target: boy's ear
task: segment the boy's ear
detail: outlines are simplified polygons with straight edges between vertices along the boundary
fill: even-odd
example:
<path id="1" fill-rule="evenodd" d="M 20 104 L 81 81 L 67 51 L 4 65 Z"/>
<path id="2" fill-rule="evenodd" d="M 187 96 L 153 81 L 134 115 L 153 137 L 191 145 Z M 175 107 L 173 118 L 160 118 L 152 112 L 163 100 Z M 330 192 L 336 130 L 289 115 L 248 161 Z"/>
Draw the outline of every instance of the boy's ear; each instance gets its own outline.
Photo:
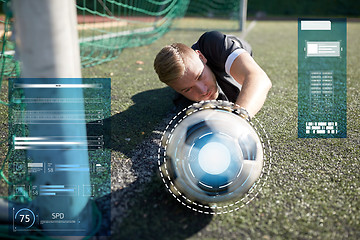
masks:
<path id="1" fill-rule="evenodd" d="M 195 51 L 198 55 L 201 61 L 205 64 L 207 63 L 207 59 L 205 57 L 199 50 L 195 50 Z"/>

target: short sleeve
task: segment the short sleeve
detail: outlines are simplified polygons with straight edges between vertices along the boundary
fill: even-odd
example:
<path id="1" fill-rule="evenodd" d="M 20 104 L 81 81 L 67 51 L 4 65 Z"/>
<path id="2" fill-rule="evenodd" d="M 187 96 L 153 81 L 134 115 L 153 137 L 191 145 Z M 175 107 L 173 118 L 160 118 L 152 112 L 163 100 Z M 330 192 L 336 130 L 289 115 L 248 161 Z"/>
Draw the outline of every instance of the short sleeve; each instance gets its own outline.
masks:
<path id="1" fill-rule="evenodd" d="M 198 50 L 204 55 L 207 60 L 207 64 L 210 68 L 214 68 L 219 71 L 227 72 L 229 75 L 231 65 L 237 56 L 245 51 L 242 46 L 241 42 L 234 36 L 226 35 L 220 32 L 216 31 L 210 31 L 212 32 L 207 32 L 202 35 L 199 39 L 192 47 L 194 50 Z"/>

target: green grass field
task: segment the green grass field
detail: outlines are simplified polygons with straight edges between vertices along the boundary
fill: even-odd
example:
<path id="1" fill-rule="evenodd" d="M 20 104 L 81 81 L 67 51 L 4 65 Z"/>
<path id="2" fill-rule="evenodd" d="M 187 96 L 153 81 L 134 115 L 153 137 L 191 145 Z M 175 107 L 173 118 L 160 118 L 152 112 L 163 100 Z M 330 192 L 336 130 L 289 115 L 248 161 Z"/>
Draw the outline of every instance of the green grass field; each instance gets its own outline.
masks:
<path id="1" fill-rule="evenodd" d="M 166 191 L 157 173 L 155 156 L 144 153 L 144 161 L 149 161 L 150 176 L 142 176 L 133 157 L 141 144 L 155 134 L 154 130 L 164 123 L 164 119 L 172 110 L 173 91 L 157 80 L 153 67 L 153 60 L 156 54 L 164 45 L 174 42 L 182 42 L 191 46 L 203 32 L 201 29 L 223 28 L 228 30 L 233 22 L 219 24 L 215 19 L 191 23 L 197 28 L 186 29 L 188 18 L 175 23 L 176 28 L 151 45 L 124 50 L 118 59 L 105 64 L 83 69 L 83 77 L 111 77 L 112 81 L 112 203 L 112 239 L 264 239 L 360 239 L 360 102 L 360 75 L 359 64 L 360 46 L 358 42 L 360 35 L 360 22 L 348 22 L 347 85 L 347 139 L 297 139 L 297 21 L 258 21 L 253 29 L 247 34 L 246 39 L 253 47 L 256 61 L 267 72 L 273 84 L 264 106 L 256 117 L 262 124 L 269 135 L 272 147 L 272 168 L 266 183 L 257 197 L 247 205 L 234 213 L 215 215 L 207 215 L 194 212 L 181 205 Z M 7 109 L 0 105 L 0 138 L 6 135 Z M 125 165 L 129 167 L 128 176 L 116 177 L 119 169 Z M 5 81 L 1 94 L 1 99 L 5 99 L 7 85 Z M 4 155 L 5 147 L 0 145 L 1 159 Z M 239 36 L 239 32 L 226 30 L 226 32 Z"/>

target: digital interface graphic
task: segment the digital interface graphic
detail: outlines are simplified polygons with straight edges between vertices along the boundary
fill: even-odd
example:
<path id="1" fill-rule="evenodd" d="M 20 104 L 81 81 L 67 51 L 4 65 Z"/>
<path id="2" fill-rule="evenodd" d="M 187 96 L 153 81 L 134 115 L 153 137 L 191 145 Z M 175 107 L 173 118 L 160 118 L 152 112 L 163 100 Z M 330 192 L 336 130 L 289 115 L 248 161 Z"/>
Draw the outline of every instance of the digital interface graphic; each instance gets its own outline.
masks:
<path id="1" fill-rule="evenodd" d="M 342 138 L 346 137 L 346 129 L 347 125 L 346 116 L 346 48 L 346 19 L 299 19 L 298 22 L 298 137 L 303 138 Z"/>
<path id="2" fill-rule="evenodd" d="M 165 130 L 158 151 L 158 164 L 161 177 L 167 189 L 177 201 L 196 212 L 207 214 L 218 214 L 231 213 L 243 207 L 256 197 L 265 183 L 271 167 L 271 147 L 266 132 L 255 118 L 251 122 L 241 117 L 241 110 L 232 103 L 225 101 L 218 101 L 214 100 L 195 103 L 178 114 L 170 121 Z"/>
<path id="3" fill-rule="evenodd" d="M 9 163 L 9 179 L 17 184 L 9 185 L 9 195 L 13 196 L 14 204 L 9 205 L 9 220 L 12 224 L 10 232 L 21 234 L 39 229 L 55 236 L 83 236 L 89 234 L 99 222 L 99 216 L 95 216 L 93 200 L 110 193 L 111 184 L 110 179 L 111 150 L 105 148 L 105 144 L 110 136 L 110 124 L 104 124 L 104 119 L 110 117 L 110 83 L 110 79 L 69 79 L 65 78 L 53 79 L 14 78 L 9 81 L 11 101 L 15 103 L 13 108 L 9 109 L 9 131 L 13 136 L 12 140 L 14 151 Z M 110 206 L 110 200 L 104 200 L 103 204 Z M 104 216 L 111 217 L 109 213 Z"/>

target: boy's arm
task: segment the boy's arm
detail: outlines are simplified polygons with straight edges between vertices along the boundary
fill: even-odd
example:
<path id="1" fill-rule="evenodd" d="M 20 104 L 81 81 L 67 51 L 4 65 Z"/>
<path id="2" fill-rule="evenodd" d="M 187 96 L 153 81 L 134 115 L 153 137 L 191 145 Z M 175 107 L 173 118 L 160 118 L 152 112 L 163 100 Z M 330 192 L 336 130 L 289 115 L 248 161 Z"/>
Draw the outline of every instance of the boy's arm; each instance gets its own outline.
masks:
<path id="1" fill-rule="evenodd" d="M 266 99 L 267 94 L 270 89 L 272 84 L 268 76 L 248 53 L 244 52 L 236 58 L 231 66 L 230 71 L 231 76 L 238 82 L 243 86 L 238 97 L 236 103 L 247 110 L 251 118 L 260 110 L 264 103 Z"/>

